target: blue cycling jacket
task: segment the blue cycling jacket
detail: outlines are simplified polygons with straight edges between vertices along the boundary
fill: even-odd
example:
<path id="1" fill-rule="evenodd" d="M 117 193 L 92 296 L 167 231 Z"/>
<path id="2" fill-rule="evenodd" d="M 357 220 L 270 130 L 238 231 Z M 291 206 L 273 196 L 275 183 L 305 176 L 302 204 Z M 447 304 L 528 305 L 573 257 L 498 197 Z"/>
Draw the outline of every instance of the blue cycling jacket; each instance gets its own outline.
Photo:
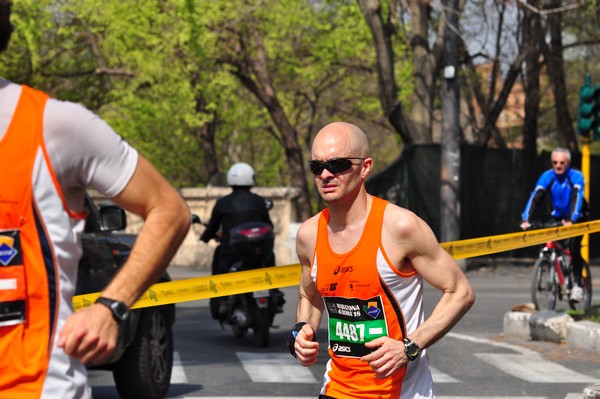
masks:
<path id="1" fill-rule="evenodd" d="M 552 168 L 544 172 L 539 178 L 522 214 L 522 221 L 529 221 L 530 217 L 541 203 L 546 193 L 550 193 L 550 198 L 553 208 L 551 216 L 558 219 L 576 222 L 583 216 L 584 198 L 584 179 L 583 175 L 580 171 L 569 168 L 561 175 L 557 175 Z"/>

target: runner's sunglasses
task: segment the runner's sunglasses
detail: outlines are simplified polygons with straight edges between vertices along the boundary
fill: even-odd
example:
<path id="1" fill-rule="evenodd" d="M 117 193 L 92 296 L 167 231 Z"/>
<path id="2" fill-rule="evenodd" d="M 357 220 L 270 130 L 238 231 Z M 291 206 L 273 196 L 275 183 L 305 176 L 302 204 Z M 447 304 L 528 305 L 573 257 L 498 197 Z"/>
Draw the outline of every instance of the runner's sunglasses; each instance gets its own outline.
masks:
<path id="1" fill-rule="evenodd" d="M 325 161 L 313 160 L 309 161 L 309 165 L 312 173 L 316 176 L 320 175 L 326 168 L 330 173 L 335 174 L 343 172 L 349 169 L 353 165 L 352 160 L 363 160 L 367 158 L 349 157 L 343 158 L 333 158 L 329 160 Z"/>

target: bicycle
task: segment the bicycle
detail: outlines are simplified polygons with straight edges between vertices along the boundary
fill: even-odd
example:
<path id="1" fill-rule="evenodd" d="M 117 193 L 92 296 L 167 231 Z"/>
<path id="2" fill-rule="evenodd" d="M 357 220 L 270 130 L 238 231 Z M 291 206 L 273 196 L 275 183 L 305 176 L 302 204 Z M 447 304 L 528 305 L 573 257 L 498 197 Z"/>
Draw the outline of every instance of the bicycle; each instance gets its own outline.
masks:
<path id="1" fill-rule="evenodd" d="M 557 300 L 566 300 L 572 310 L 585 311 L 590 307 L 592 296 L 592 282 L 589 264 L 583 259 L 581 288 L 583 289 L 583 295 L 581 301 L 576 301 L 569 299 L 573 288 L 574 278 L 572 264 L 572 256 L 568 247 L 565 243 L 566 239 L 559 241 L 548 241 L 540 250 L 538 258 L 534 264 L 531 282 L 531 298 L 537 310 L 555 310 Z M 540 225 L 535 224 L 535 228 L 561 226 L 560 222 L 553 222 Z"/>

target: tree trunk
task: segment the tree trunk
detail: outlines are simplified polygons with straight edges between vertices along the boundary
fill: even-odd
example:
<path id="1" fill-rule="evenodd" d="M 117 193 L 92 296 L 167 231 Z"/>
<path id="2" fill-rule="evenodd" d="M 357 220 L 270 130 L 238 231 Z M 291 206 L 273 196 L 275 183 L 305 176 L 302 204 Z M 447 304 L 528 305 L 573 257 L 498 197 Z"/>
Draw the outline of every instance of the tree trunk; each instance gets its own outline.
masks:
<path id="1" fill-rule="evenodd" d="M 567 148 L 572 152 L 579 152 L 577 140 L 569 110 L 567 101 L 564 101 L 567 97 L 563 59 L 562 26 L 562 14 L 559 12 L 549 13 L 547 20 L 547 28 L 549 32 L 550 40 L 550 46 L 542 39 L 542 51 L 545 57 L 549 77 L 554 95 L 555 101 L 554 100 L 559 142 L 561 146 Z M 549 8 L 557 8 L 561 6 L 561 0 L 552 0 L 548 5 Z"/>
<path id="2" fill-rule="evenodd" d="M 384 114 L 396 131 L 401 137 L 404 144 L 410 144 L 414 142 L 413 135 L 414 130 L 410 126 L 404 115 L 402 107 L 397 97 L 397 93 L 398 89 L 396 84 L 395 75 L 394 54 L 392 44 L 392 37 L 394 33 L 394 28 L 390 21 L 384 22 L 381 13 L 381 5 L 379 0 L 358 0 L 359 6 L 373 37 L 376 55 L 376 65 L 378 80 L 378 90 L 380 103 Z"/>
<path id="3" fill-rule="evenodd" d="M 266 108 L 280 135 L 279 139 L 284 149 L 289 168 L 290 178 L 292 186 L 297 187 L 302 191 L 298 201 L 299 216 L 297 215 L 300 220 L 307 220 L 312 214 L 311 205 L 302 151 L 298 139 L 298 135 L 295 129 L 291 124 L 277 96 L 275 89 L 272 85 L 268 69 L 268 64 L 263 42 L 262 34 L 255 27 L 250 27 L 248 32 L 238 32 L 237 40 L 240 46 L 240 55 L 234 62 L 235 69 L 233 73 L 239 78 L 241 82 Z"/>
<path id="4" fill-rule="evenodd" d="M 415 144 L 427 144 L 433 141 L 432 131 L 433 115 L 433 99 L 436 94 L 434 73 L 439 70 L 435 61 L 442 59 L 443 47 L 443 23 L 440 24 L 440 32 L 437 37 L 437 53 L 430 50 L 429 41 L 429 16 L 430 6 L 428 2 L 417 0 L 409 0 L 409 5 L 411 13 L 411 20 L 410 45 L 412 52 L 413 64 L 414 92 L 410 99 L 412 106 L 409 116 L 413 126 L 413 136 Z"/>
<path id="5" fill-rule="evenodd" d="M 446 23 L 444 46 L 444 62 L 445 68 L 452 68 L 445 74 L 441 92 L 442 108 L 441 166 L 440 193 L 440 224 L 441 240 L 446 242 L 460 239 L 460 173 L 461 156 L 460 145 L 460 123 L 459 119 L 460 97 L 458 71 L 459 62 L 458 58 L 458 47 L 459 17 L 458 0 L 444 0 Z"/>
<path id="6" fill-rule="evenodd" d="M 524 17 L 523 46 L 528 47 L 527 54 L 525 58 L 526 65 L 525 76 L 525 102 L 524 106 L 525 116 L 523 130 L 523 148 L 525 153 L 535 154 L 537 151 L 537 141 L 538 123 L 540 99 L 540 77 L 541 65 L 539 61 L 540 55 L 540 44 L 543 39 L 541 32 L 541 23 L 539 14 L 526 7 Z M 537 8 L 539 4 L 539 0 L 532 0 L 528 3 L 533 7 Z"/>
<path id="7" fill-rule="evenodd" d="M 523 63 L 528 52 L 527 46 L 522 46 L 521 51 L 510 67 L 501 90 L 497 99 L 486 116 L 485 123 L 483 130 L 483 134 L 486 143 L 495 133 L 495 139 L 500 148 L 504 148 L 506 146 L 502 138 L 498 133 L 496 126 L 497 121 L 504 107 L 516 80 L 521 72 Z"/>
<path id="8" fill-rule="evenodd" d="M 221 185 L 220 177 L 215 145 L 215 136 L 218 124 L 218 117 L 215 112 L 209 111 L 206 106 L 206 100 L 200 89 L 195 93 L 195 109 L 198 114 L 208 115 L 212 115 L 212 119 L 203 125 L 201 128 L 197 129 L 195 136 L 202 150 L 204 157 L 204 163 L 203 167 L 205 176 L 210 185 Z M 191 84 L 195 87 L 199 84 L 199 80 L 197 76 L 192 78 Z"/>

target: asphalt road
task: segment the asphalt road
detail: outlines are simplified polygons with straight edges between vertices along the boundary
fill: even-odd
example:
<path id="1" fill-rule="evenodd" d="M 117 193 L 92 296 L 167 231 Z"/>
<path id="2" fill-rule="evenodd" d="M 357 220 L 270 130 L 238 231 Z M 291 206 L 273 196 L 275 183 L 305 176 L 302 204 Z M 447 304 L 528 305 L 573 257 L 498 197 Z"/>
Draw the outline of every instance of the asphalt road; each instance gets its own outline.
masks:
<path id="1" fill-rule="evenodd" d="M 468 277 L 475 290 L 476 302 L 472 309 L 444 338 L 428 349 L 438 398 L 563 398 L 574 399 L 581 398 L 584 387 L 600 382 L 600 360 L 598 356 L 569 350 L 565 345 L 516 339 L 503 336 L 503 317 L 514 305 L 529 302 L 529 283 L 531 268 L 498 265 L 467 272 Z M 169 398 L 268 398 L 305 399 L 317 397 L 327 356 L 324 350 L 317 365 L 308 369 L 301 367 L 287 352 L 284 344 L 289 330 L 294 323 L 294 310 L 297 297 L 297 287 L 284 288 L 287 301 L 284 313 L 277 316 L 275 323 L 281 327 L 271 329 L 271 345 L 267 348 L 255 348 L 252 337 L 236 338 L 228 328 L 221 329 L 218 323 L 210 318 L 207 301 L 197 301 L 177 305 L 177 320 L 174 330 L 176 358 Z M 109 372 L 95 371 L 90 374 L 95 399 L 118 398 Z M 427 285 L 425 292 L 426 314 L 430 313 L 441 294 Z M 205 275 L 205 272 L 171 268 L 170 272 L 176 278 L 187 278 Z M 594 266 L 591 276 L 598 276 L 594 285 L 594 298 L 600 298 L 600 268 Z M 319 340 L 325 349 L 326 331 L 319 331 Z"/>

